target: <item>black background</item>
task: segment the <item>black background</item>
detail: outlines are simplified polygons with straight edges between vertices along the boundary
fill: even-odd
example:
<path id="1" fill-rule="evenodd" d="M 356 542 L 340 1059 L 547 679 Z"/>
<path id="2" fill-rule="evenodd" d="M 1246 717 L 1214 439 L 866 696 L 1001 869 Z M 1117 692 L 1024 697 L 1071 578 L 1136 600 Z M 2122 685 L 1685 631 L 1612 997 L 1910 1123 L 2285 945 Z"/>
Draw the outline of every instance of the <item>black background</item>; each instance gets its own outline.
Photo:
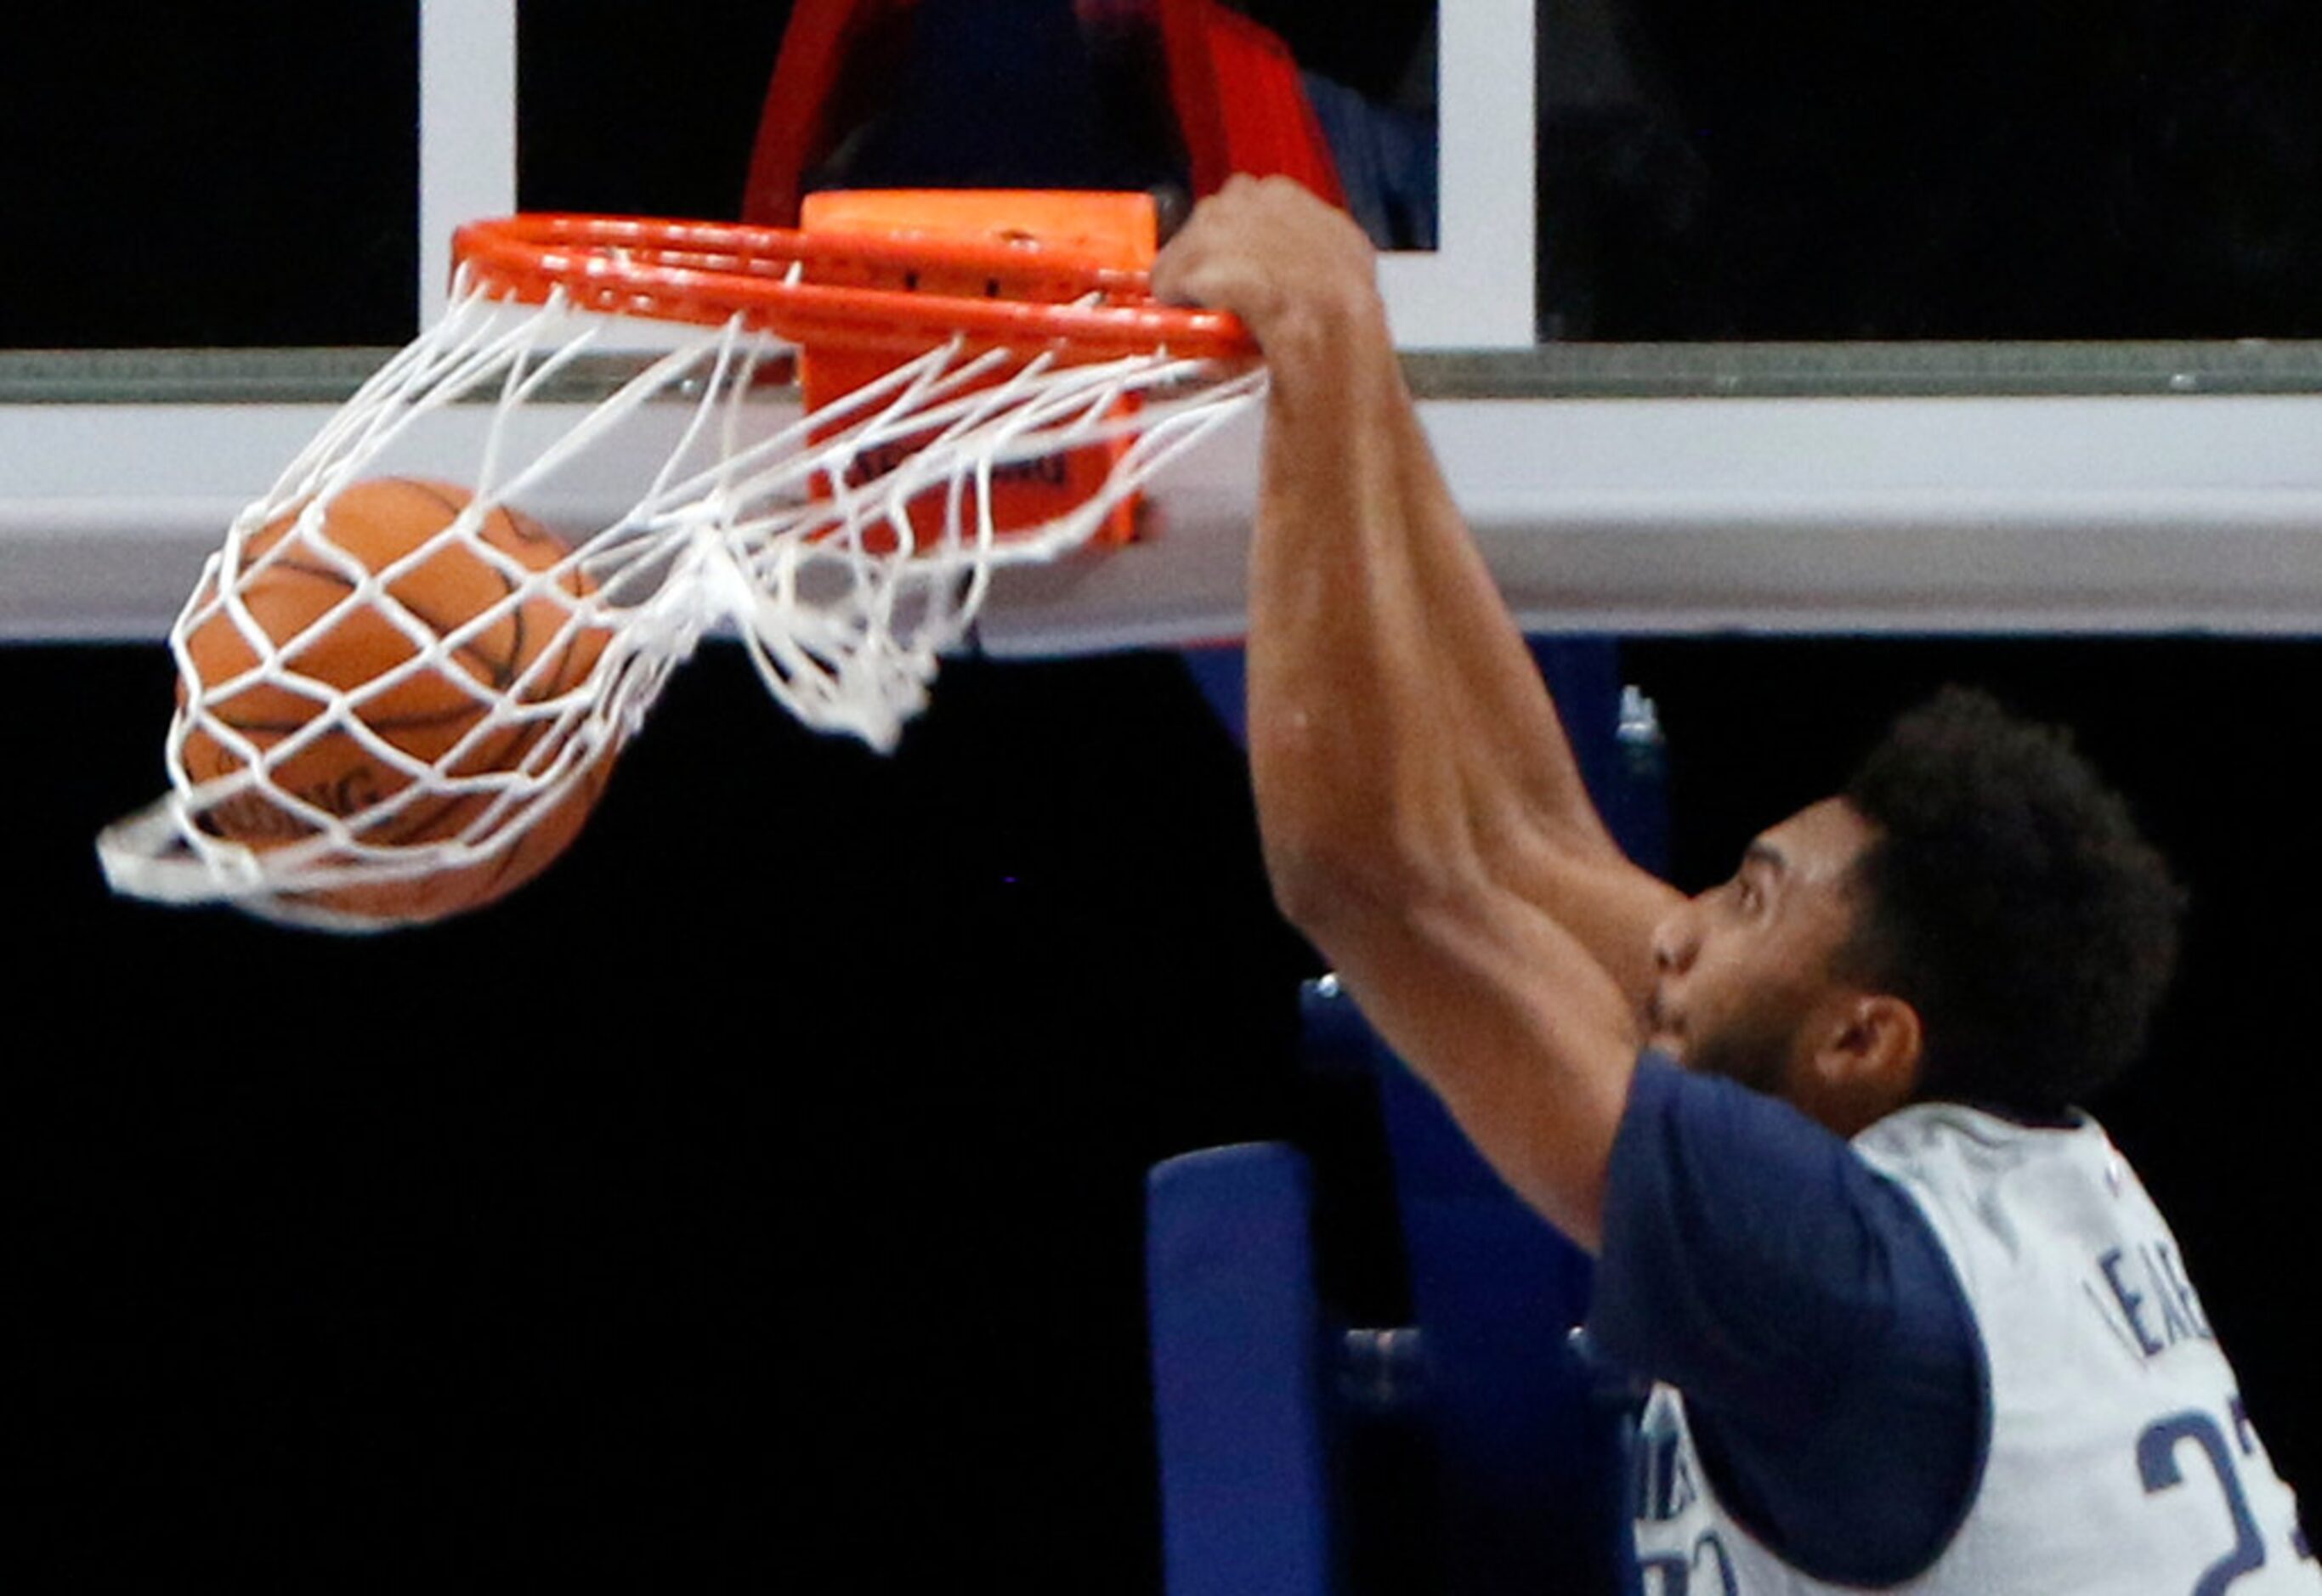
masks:
<path id="1" fill-rule="evenodd" d="M 151 4 L 49 8 L 39 32 L 0 54 L 0 349 L 401 344 L 417 330 L 417 6 L 381 0 L 354 5 L 287 6 L 263 0 L 220 0 L 197 7 Z"/>
<path id="2" fill-rule="evenodd" d="M 724 648 L 682 674 L 571 857 L 502 907 L 425 932 L 350 941 L 107 899 L 87 844 L 96 824 L 157 793 L 169 665 L 158 648 L 16 650 L 1 656 L 22 769 L 43 771 L 8 807 L 35 868 L 18 885 L 30 936 L 8 961 L 19 1035 L 8 1073 L 14 1315 L 32 1332 L 17 1404 L 49 1493 L 38 1565 L 54 1584 L 229 1578 L 240 1589 L 448 1577 L 482 1588 L 606 1571 L 656 1589 L 848 1572 L 851 1590 L 972 1573 L 1027 1589 L 1137 1588 L 1157 1548 L 1141 1351 L 1140 1174 L 1170 1150 L 1286 1128 L 1287 1050 L 1301 951 L 1266 912 L 1235 752 L 1173 660 L 950 671 L 944 704 L 891 762 L 798 731 Z"/>
<path id="3" fill-rule="evenodd" d="M 1606 341 L 2314 338 L 2322 325 L 2310 285 L 2322 263 L 2322 214 L 2307 201 L 2322 172 L 2322 21 L 2293 0 L 2213 7 L 2175 0 L 2089 0 L 2032 9 L 1985 0 L 1738 9 L 1701 0 L 1541 0 L 1539 26 L 1541 325 L 1565 337 Z M 221 0 L 194 11 L 160 4 L 66 9 L 0 61 L 0 348 L 400 344 L 415 329 L 417 6 L 406 0 L 288 10 L 262 0 Z M 788 6 L 780 0 L 693 0 L 646 8 L 623 0 L 545 0 L 519 6 L 518 201 L 527 206 L 732 215 Z M 1250 0 L 1312 69 L 1384 102 L 1407 94 L 1434 6 L 1423 0 L 1348 7 L 1305 0 Z M 1001 95 L 966 141 L 1021 109 Z"/>
<path id="4" fill-rule="evenodd" d="M 0 658 L 19 776 L 7 807 L 21 859 L 7 1108 L 11 1318 L 31 1333 L 11 1411 L 44 1481 L 34 1565 L 55 1588 L 173 1587 L 205 1571 L 252 1589 L 602 1574 L 704 1587 L 804 1582 L 840 1566 L 852 1590 L 971 1578 L 1028 1591 L 1156 1588 L 1158 1542 L 1142 1335 L 1140 1181 L 1158 1157 L 1248 1135 L 1344 1136 L 1294 1064 L 1294 981 L 1313 965 L 1268 907 L 1239 755 L 1176 659 L 1148 654 L 1042 665 L 959 661 L 893 760 L 800 733 L 770 704 L 738 656 L 716 645 L 679 676 L 571 854 L 504 906 L 426 931 L 350 941 L 108 898 L 87 845 L 96 827 L 158 792 L 169 663 L 153 647 L 14 649 Z M 1714 880 L 1749 833 L 1828 789 L 1890 711 L 1942 679 L 1971 679 L 2079 727 L 2189 879 L 2197 902 L 2186 973 L 2147 1064 L 2098 1107 L 2171 1216 L 2281 1468 L 2311 1497 L 2322 1487 L 2322 1407 L 2298 1281 L 2317 1207 L 2307 1157 L 2315 1094 L 2303 1024 L 2322 858 L 2307 816 L 2311 644 L 1751 641 L 1632 642 L 1625 673 L 1654 692 L 1669 728 L 1680 880 Z"/>
<path id="5" fill-rule="evenodd" d="M 1172 658 L 954 666 L 895 760 L 801 734 L 718 648 L 681 674 L 572 854 L 508 905 L 425 933 L 349 942 L 107 898 L 87 844 L 96 827 L 159 793 L 169 662 L 142 644 L 0 652 L 17 939 L 7 959 L 5 1319 L 23 1338 L 5 1409 L 14 1446 L 38 1470 L 21 1589 L 267 1589 L 598 1582 L 901 1589 L 940 1578 L 1034 1591 L 1154 1589 L 1157 1541 L 1139 1302 L 1140 1180 L 1156 1158 L 1210 1142 L 1323 1129 L 1292 1059 L 1295 980 L 1313 964 L 1267 905 L 1238 752 Z M 2284 1473 L 2322 1496 L 2322 1412 L 2300 1281 L 2315 1221 L 2309 1004 L 2321 869 L 2305 780 L 2317 648 L 2309 643 L 1750 641 L 1632 641 L 1625 669 L 1659 699 L 1671 738 L 1678 880 L 1706 885 L 1753 830 L 1828 789 L 1887 716 L 1942 679 L 1970 679 L 2079 727 L 2189 879 L 2196 904 L 2187 970 L 2147 1065 L 2098 1107 L 2168 1210 Z M 416 8 L 238 5 L 78 13 L 1 62 L 0 345 L 398 343 L 413 330 Z M 1947 182 L 2008 158 L 1925 141 L 1962 104 L 1933 91 L 1903 102 L 1836 207 L 1799 198 L 1780 123 L 1740 122 L 1757 81 L 1787 105 L 1834 17 L 1738 41 L 1670 8 L 1624 19 L 1656 100 L 1608 149 L 1682 205 L 1604 191 L 1599 308 L 1683 336 L 2043 330 L 2064 324 L 1897 320 L 1856 296 L 1883 276 L 1939 309 L 1962 260 L 2007 259 L 1978 302 L 2081 306 L 2162 293 L 2231 314 L 2081 331 L 2296 331 L 2241 319 L 2286 305 L 2272 228 L 2243 253 L 2125 256 L 2142 287 L 2095 296 L 2071 212 L 2039 212 L 2039 184 L 2080 180 L 2061 157 L 1982 192 L 1942 270 L 1922 271 L 1898 223 L 1928 186 L 1891 178 L 1939 146 Z M 714 213 L 730 208 L 782 8 L 745 4 L 640 8 L 573 2 L 522 8 L 524 203 Z M 1264 13 L 1348 81 L 1389 85 L 1408 19 L 1380 8 L 1381 47 L 1287 1 Z M 2069 123 L 2032 70 L 1999 87 Z M 2214 70 L 2166 97 L 2218 115 Z M 2055 60 L 2055 41 L 1941 60 Z M 2242 50 L 2292 25 L 2261 10 Z M 2052 259 L 2064 291 L 2019 287 Z"/>

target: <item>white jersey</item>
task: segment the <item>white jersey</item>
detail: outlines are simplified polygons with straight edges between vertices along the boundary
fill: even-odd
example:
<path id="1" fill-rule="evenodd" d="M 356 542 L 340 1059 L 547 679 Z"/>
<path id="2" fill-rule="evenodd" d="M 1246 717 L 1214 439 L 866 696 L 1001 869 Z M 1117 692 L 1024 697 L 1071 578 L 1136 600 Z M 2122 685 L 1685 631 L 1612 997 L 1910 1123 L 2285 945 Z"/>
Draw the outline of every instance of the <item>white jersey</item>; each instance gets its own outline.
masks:
<path id="1" fill-rule="evenodd" d="M 1990 1409 L 1984 1469 L 1962 1522 L 1930 1569 L 1890 1590 L 1932 1596 L 2322 1596 L 2322 1573 L 2298 1533 L 2297 1507 L 2244 1412 L 2235 1380 L 2180 1263 L 2175 1239 L 2140 1182 L 2092 1120 L 2071 1131 L 2031 1129 L 1960 1105 L 1921 1104 L 1890 1116 L 1855 1138 L 1855 1150 L 1917 1200 L 1955 1271 L 1983 1340 Z M 1643 1596 L 1777 1596 L 1841 1590 L 1791 1568 L 1727 1515 L 1702 1471 L 1677 1392 L 1664 1385 L 1648 1401 L 1642 1453 L 1669 1460 L 1657 1488 L 1641 1493 L 1637 1540 Z"/>

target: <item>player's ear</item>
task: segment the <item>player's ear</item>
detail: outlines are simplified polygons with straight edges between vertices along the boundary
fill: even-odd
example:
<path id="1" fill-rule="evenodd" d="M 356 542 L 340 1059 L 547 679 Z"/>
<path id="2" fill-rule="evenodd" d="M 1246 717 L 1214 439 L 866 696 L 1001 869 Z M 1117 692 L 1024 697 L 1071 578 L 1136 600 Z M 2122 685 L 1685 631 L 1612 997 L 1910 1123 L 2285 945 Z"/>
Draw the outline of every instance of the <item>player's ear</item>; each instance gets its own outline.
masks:
<path id="1" fill-rule="evenodd" d="M 1922 1074 L 1925 1040 L 1923 1021 L 1914 1005 L 1889 993 L 1853 990 L 1842 995 L 1828 1016 L 1809 1063 L 1820 1089 L 1830 1099 L 1850 1105 L 1849 1118 L 1860 1117 L 1864 1125 L 1909 1100 L 1915 1092 Z"/>

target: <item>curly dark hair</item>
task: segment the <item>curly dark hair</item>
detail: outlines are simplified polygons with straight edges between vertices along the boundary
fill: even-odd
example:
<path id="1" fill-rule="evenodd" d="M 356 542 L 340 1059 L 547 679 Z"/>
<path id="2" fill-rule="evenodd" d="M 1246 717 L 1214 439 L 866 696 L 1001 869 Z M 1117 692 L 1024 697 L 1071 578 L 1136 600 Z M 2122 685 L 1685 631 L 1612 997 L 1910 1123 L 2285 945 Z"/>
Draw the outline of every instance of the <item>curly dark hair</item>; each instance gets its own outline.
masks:
<path id="1" fill-rule="evenodd" d="M 1919 1096 L 1978 1101 L 2048 1115 L 2080 1103 L 2116 1077 L 2141 1051 L 2150 1020 L 2174 973 L 2184 896 L 2164 860 L 2141 835 L 2123 798 L 2104 783 L 2062 731 L 2016 718 L 1986 694 L 1952 687 L 1898 720 L 1847 784 L 1843 796 L 1877 831 L 1856 868 L 1862 909 L 1839 962 L 1844 973 L 1901 997 L 1920 1011 L 1927 1042 Z"/>

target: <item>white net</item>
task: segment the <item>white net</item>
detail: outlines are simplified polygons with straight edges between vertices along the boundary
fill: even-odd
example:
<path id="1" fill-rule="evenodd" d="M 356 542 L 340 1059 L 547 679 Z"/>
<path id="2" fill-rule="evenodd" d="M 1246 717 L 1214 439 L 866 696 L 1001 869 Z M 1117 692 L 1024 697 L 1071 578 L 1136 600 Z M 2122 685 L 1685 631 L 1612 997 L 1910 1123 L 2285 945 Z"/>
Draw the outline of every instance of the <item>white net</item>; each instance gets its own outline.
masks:
<path id="1" fill-rule="evenodd" d="M 1053 561 L 1087 544 L 1154 471 L 1257 398 L 1263 374 L 1154 352 L 1084 364 L 949 345 L 919 356 L 809 415 L 788 401 L 792 347 L 737 320 L 718 328 L 654 324 L 667 349 L 576 403 L 606 351 L 635 347 L 635 324 L 553 299 L 533 306 L 462 291 L 439 323 L 384 366 L 233 526 L 170 634 L 182 690 L 167 743 L 169 793 L 101 836 L 98 850 L 115 889 L 171 903 L 224 899 L 290 923 L 352 930 L 428 920 L 492 899 L 538 871 L 579 828 L 623 741 L 642 724 L 670 673 L 712 629 L 738 635 L 769 690 L 803 723 L 890 749 L 925 702 L 942 655 L 966 639 L 995 571 L 1014 563 Z M 1111 461 L 1096 492 L 1033 525 L 994 516 L 1011 471 L 1093 448 Z"/>

